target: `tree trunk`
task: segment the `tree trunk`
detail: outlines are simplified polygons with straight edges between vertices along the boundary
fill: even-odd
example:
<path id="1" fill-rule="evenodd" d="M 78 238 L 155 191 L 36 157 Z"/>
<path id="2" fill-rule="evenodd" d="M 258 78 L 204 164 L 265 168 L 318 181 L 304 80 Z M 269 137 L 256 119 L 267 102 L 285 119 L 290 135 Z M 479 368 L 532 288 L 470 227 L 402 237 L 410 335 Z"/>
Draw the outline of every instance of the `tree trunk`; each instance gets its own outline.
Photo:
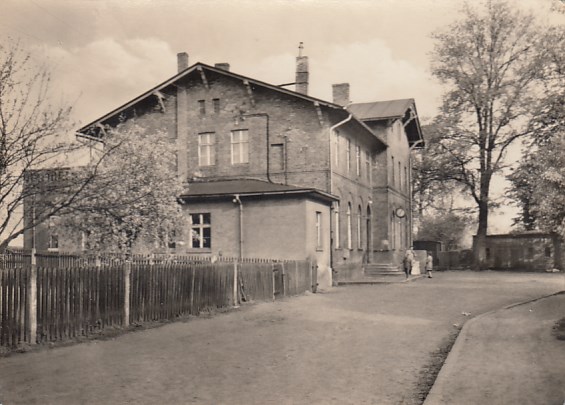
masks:
<path id="1" fill-rule="evenodd" d="M 474 266 L 474 270 L 483 270 L 487 269 L 486 254 L 486 240 L 488 225 L 488 203 L 484 200 L 479 203 L 479 209 L 478 224 L 477 233 L 473 242 Z"/>

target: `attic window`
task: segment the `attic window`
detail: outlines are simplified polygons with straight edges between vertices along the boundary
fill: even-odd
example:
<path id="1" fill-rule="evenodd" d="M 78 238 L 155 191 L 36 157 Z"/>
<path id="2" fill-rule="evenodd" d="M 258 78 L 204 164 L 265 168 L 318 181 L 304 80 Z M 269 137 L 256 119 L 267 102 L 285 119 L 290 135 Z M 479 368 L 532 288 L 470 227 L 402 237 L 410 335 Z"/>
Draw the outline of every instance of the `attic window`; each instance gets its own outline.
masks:
<path id="1" fill-rule="evenodd" d="M 206 113 L 206 109 L 205 100 L 198 100 L 199 110 L 200 115 L 205 115 Z"/>
<path id="2" fill-rule="evenodd" d="M 220 113 L 220 99 L 218 98 L 214 98 L 213 101 L 213 107 L 215 115 Z"/>

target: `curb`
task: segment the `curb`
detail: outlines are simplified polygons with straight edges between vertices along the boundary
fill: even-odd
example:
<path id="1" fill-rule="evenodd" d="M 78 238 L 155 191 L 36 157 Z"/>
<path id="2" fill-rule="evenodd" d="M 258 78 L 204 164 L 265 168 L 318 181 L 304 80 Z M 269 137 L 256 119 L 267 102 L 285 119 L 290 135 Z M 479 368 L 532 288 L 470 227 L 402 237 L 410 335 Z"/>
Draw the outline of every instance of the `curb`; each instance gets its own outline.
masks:
<path id="1" fill-rule="evenodd" d="M 512 304 L 480 314 L 465 322 L 458 335 L 434 382 L 423 403 L 423 405 L 436 405 L 442 398 L 443 387 L 448 384 L 447 377 L 456 364 L 463 347 L 464 338 L 468 332 L 469 326 L 472 323 L 492 314 L 497 312 L 506 310 L 562 294 L 565 294 L 565 290 Z"/>
<path id="2" fill-rule="evenodd" d="M 358 280 L 342 281 L 338 281 L 337 287 L 349 285 L 365 285 L 388 284 L 401 284 L 415 281 L 415 280 L 426 277 L 425 275 L 415 275 L 407 279 L 403 278 L 402 280 L 398 281 L 393 281 L 371 280 Z"/>

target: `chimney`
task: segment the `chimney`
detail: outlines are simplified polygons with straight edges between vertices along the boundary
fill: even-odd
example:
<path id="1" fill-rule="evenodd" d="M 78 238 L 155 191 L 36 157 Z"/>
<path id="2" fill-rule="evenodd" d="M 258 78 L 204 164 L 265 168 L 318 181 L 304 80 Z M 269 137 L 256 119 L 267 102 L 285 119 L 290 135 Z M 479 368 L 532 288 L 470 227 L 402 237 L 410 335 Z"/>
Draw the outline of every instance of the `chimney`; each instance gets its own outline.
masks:
<path id="1" fill-rule="evenodd" d="M 184 52 L 182 52 L 177 54 L 177 60 L 178 72 L 180 72 L 188 68 L 189 64 L 189 57 L 188 53 Z"/>
<path id="2" fill-rule="evenodd" d="M 350 102 L 350 87 L 349 83 L 342 83 L 338 84 L 332 84 L 333 96 L 333 103 L 338 104 L 342 106 L 347 106 Z"/>
<path id="3" fill-rule="evenodd" d="M 230 71 L 230 64 L 228 63 L 216 63 L 215 66 L 216 68 L 221 69 L 226 71 Z"/>
<path id="4" fill-rule="evenodd" d="M 308 56 L 302 56 L 303 42 L 300 42 L 299 47 L 299 55 L 296 59 L 296 68 L 295 87 L 295 91 L 307 95 L 308 93 L 308 81 L 309 77 L 308 66 Z"/>

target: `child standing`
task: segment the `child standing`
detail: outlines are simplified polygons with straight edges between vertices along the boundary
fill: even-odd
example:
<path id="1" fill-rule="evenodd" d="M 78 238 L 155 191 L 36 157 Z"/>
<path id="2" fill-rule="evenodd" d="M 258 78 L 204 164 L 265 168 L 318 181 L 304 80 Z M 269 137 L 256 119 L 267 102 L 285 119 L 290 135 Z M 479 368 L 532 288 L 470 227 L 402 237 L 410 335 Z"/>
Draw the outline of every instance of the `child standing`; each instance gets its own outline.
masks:
<path id="1" fill-rule="evenodd" d="M 429 251 L 428 250 L 425 264 L 425 268 L 428 278 L 432 278 L 433 261 L 433 257 Z"/>

